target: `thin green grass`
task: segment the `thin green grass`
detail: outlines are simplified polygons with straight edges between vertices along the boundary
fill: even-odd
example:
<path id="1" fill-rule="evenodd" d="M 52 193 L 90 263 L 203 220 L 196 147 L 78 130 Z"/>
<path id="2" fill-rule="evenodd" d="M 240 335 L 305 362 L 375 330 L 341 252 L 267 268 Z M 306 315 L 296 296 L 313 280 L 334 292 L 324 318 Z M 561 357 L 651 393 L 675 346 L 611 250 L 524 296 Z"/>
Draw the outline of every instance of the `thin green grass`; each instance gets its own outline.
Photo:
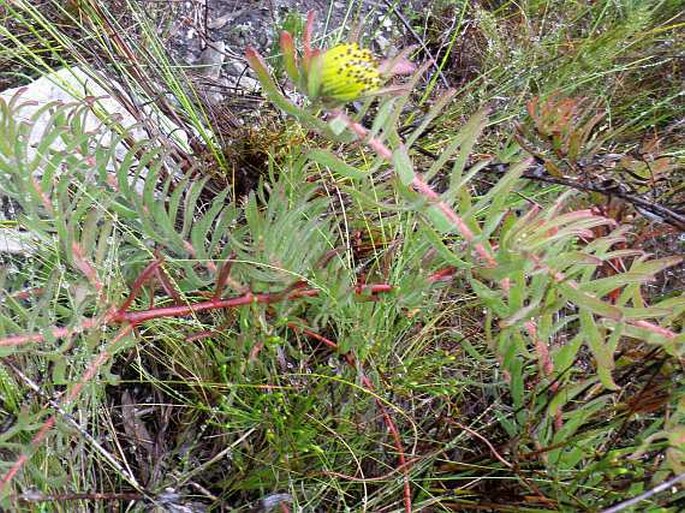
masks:
<path id="1" fill-rule="evenodd" d="M 477 19 L 472 29 L 476 34 L 472 40 L 477 45 L 452 47 L 452 33 L 437 33 L 438 41 L 445 49 L 441 59 L 444 67 L 463 52 L 479 62 L 479 74 L 458 90 L 459 101 L 444 117 L 440 125 L 449 128 L 449 119 L 458 119 L 484 103 L 494 103 L 497 120 L 504 120 L 519 115 L 525 102 L 533 95 L 545 97 L 551 94 L 591 98 L 599 102 L 599 108 L 606 109 L 611 122 L 608 137 L 629 142 L 648 129 L 662 130 L 678 119 L 684 100 L 679 77 L 682 73 L 676 50 L 683 26 L 678 17 L 682 14 L 674 2 L 624 2 L 619 7 L 606 2 L 590 4 L 546 1 L 530 3 L 526 10 L 514 3 L 506 3 L 493 11 L 476 6 L 471 14 Z M 459 5 L 452 8 L 453 15 L 460 16 Z"/>

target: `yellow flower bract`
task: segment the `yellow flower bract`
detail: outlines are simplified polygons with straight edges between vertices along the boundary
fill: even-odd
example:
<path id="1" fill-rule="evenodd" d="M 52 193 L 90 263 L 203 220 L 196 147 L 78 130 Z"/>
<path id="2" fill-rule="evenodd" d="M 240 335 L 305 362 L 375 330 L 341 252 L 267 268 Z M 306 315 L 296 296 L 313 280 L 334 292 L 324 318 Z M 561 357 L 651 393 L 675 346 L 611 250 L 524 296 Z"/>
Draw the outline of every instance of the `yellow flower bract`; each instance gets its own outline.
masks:
<path id="1" fill-rule="evenodd" d="M 328 50 L 321 55 L 322 61 L 319 93 L 322 98 L 343 102 L 348 102 L 354 100 L 367 93 L 378 90 L 382 84 L 382 80 L 377 61 L 369 50 L 360 48 L 356 43 L 345 43 L 336 46 Z"/>

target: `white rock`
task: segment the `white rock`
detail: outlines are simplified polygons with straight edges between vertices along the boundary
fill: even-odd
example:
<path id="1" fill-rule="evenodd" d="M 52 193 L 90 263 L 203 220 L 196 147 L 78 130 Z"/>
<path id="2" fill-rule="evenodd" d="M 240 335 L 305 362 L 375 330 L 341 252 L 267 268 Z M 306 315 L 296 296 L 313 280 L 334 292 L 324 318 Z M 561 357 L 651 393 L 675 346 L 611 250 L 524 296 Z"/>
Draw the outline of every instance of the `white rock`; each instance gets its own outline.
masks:
<path id="1" fill-rule="evenodd" d="M 12 228 L 8 228 L 0 227 L 0 254 L 4 253 L 13 254 L 27 254 L 32 252 L 36 244 L 36 239 L 31 236 L 28 232 Z"/>
<path id="2" fill-rule="evenodd" d="M 15 165 L 12 161 L 32 161 L 36 156 L 36 146 L 43 139 L 45 131 L 50 128 L 51 110 L 44 106 L 57 102 L 65 104 L 82 105 L 85 98 L 88 107 L 84 109 L 81 119 L 86 131 L 94 134 L 93 145 L 110 146 L 113 140 L 113 129 L 122 130 L 134 142 L 150 139 L 152 135 L 143 129 L 134 113 L 145 116 L 147 129 L 154 131 L 153 136 L 162 135 L 183 151 L 190 152 L 187 134 L 168 118 L 149 106 L 135 105 L 132 113 L 120 102 L 108 94 L 104 88 L 79 67 L 65 68 L 43 76 L 28 85 L 0 92 L 0 99 L 5 102 L 16 101 L 12 113 L 16 122 L 29 122 L 33 125 L 29 137 L 25 155 L 9 155 L 10 165 Z M 24 231 L 4 228 L 0 230 L 0 253 L 30 253 L 30 239 Z M 113 158 L 121 161 L 128 152 L 128 148 L 117 137 Z M 65 143 L 58 136 L 49 146 L 49 150 L 58 151 L 65 149 Z M 123 90 L 122 86 L 110 81 L 108 85 L 116 90 Z M 40 164 L 36 172 L 37 177 L 42 175 Z M 110 161 L 109 170 L 114 170 L 115 164 Z M 143 188 L 140 179 L 135 188 Z"/>
<path id="3" fill-rule="evenodd" d="M 104 88 L 79 67 L 65 68 L 43 76 L 28 85 L 6 90 L 0 93 L 0 97 L 8 103 L 16 94 L 21 93 L 19 104 L 24 104 L 17 114 L 17 120 L 30 120 L 36 112 L 50 102 L 76 103 L 86 98 L 94 98 L 93 105 L 85 120 L 85 127 L 89 132 L 103 129 L 103 118 L 117 119 L 122 128 L 129 132 L 134 140 L 142 140 L 151 137 L 139 125 L 137 118 L 123 105 L 117 100 L 109 95 Z M 161 133 L 166 135 L 187 151 L 188 138 L 186 133 L 164 115 L 157 113 L 149 106 L 138 105 L 134 108 L 146 116 L 152 116 Z M 50 116 L 47 110 L 36 121 L 29 143 L 34 144 L 40 140 Z M 122 87 L 110 81 L 110 86 L 122 90 Z M 60 149 L 61 141 L 57 140 L 53 149 Z M 122 147 L 117 156 L 127 151 Z M 106 137 L 102 142 L 107 143 L 110 138 Z"/>

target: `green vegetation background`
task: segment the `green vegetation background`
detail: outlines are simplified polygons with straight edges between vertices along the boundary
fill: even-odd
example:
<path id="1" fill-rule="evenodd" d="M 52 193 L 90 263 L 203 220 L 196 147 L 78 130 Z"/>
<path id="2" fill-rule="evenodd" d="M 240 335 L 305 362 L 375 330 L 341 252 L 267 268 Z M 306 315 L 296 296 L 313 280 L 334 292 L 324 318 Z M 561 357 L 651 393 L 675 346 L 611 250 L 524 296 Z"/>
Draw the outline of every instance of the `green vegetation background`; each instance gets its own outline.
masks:
<path id="1" fill-rule="evenodd" d="M 391 150 L 390 162 L 354 138 L 346 125 L 328 125 L 317 106 L 292 105 L 261 77 L 269 102 L 238 96 L 224 109 L 204 103 L 188 70 L 172 60 L 165 48 L 166 28 L 134 2 L 0 2 L 0 75 L 13 84 L 73 63 L 123 84 L 110 92 L 121 99 L 132 93 L 198 135 L 189 149 L 162 134 L 133 146 L 123 160 L 82 122 L 89 106 L 55 106 L 35 159 L 28 158 L 32 122 L 19 122 L 21 100 L 0 106 L 0 187 L 20 213 L 0 227 L 28 231 L 35 243 L 29 255 L 0 256 L 0 444 L 3 505 L 13 511 L 327 511 L 602 511 L 685 473 L 682 348 L 685 302 L 677 272 L 683 236 L 647 222 L 623 203 L 522 177 L 533 154 L 549 173 L 587 183 L 598 169 L 674 205 L 683 193 L 683 20 L 681 1 L 622 1 L 432 2 L 426 14 L 403 15 L 421 40 L 417 61 L 432 53 L 439 68 L 412 79 L 413 89 L 349 112 Z M 348 3 L 349 27 L 329 27 L 314 40 L 323 46 L 402 7 L 390 1 L 363 18 L 360 1 Z M 675 484 L 622 511 L 681 512 L 685 494 Z M 258 112 L 245 127 L 225 121 L 230 110 Z M 444 205 L 474 234 L 471 244 L 437 205 Z M 411 186 L 418 176 L 438 192 L 432 203 Z M 294 15 L 281 22 L 296 33 L 303 27 Z M 266 59 L 279 79 L 278 51 Z M 506 164 L 506 173 L 493 172 L 488 159 Z M 480 244 L 495 263 L 489 266 L 475 248 Z M 62 152 L 47 149 L 54 139 L 66 144 Z M 601 206 L 621 227 L 590 208 Z M 137 311 L 151 314 L 132 327 Z M 619 155 L 618 164 L 606 165 L 606 155 Z M 457 88 L 447 93 L 440 75 Z"/>

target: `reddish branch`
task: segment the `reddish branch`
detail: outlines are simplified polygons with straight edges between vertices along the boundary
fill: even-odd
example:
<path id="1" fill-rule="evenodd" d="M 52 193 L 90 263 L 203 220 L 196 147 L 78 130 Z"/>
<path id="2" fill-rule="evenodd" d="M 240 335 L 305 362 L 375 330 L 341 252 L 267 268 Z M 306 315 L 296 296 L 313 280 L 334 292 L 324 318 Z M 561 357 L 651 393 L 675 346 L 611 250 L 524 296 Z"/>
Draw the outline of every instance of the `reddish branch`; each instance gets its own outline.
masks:
<path id="1" fill-rule="evenodd" d="M 68 338 L 74 335 L 91 329 L 101 324 L 101 320 L 94 318 L 86 318 L 79 326 L 71 328 L 62 327 L 50 329 L 50 337 L 58 339 L 64 338 Z M 48 338 L 46 334 L 42 333 L 34 333 L 36 334 L 14 335 L 0 339 L 0 347 L 25 345 L 25 344 L 41 342 Z"/>
<path id="2" fill-rule="evenodd" d="M 320 295 L 320 290 L 311 288 L 297 288 L 289 292 L 265 293 L 254 294 L 250 292 L 237 297 L 226 299 L 216 299 L 190 304 L 155 308 L 139 311 L 120 311 L 113 318 L 113 322 L 129 323 L 135 325 L 155 318 L 180 317 L 198 313 L 202 311 L 231 308 L 254 303 L 269 304 L 278 302 L 288 299 L 294 299 L 304 297 L 314 297 Z M 358 285 L 355 289 L 355 293 L 373 295 L 391 291 L 393 286 L 386 284 L 375 284 L 371 285 Z"/>
<path id="3" fill-rule="evenodd" d="M 205 311 L 232 308 L 254 303 L 269 304 L 276 303 L 281 301 L 305 297 L 314 297 L 320 295 L 320 290 L 311 288 L 292 288 L 285 292 L 252 294 L 248 293 L 236 297 L 225 299 L 212 299 L 189 304 L 164 307 L 154 307 L 144 310 L 131 311 L 127 309 L 134 300 L 136 294 L 143 285 L 139 278 L 134 284 L 131 295 L 124 302 L 120 308 L 112 310 L 102 318 L 86 318 L 77 326 L 72 328 L 62 327 L 50 329 L 50 336 L 44 333 L 39 333 L 10 336 L 0 339 L 0 347 L 15 346 L 42 342 L 47 338 L 66 338 L 102 325 L 123 324 L 134 326 L 153 319 L 188 316 Z M 389 292 L 394 289 L 390 284 L 377 284 L 359 285 L 354 288 L 354 292 L 359 295 L 375 296 L 376 294 Z M 150 276 L 159 264 L 150 264 L 142 275 Z"/>

